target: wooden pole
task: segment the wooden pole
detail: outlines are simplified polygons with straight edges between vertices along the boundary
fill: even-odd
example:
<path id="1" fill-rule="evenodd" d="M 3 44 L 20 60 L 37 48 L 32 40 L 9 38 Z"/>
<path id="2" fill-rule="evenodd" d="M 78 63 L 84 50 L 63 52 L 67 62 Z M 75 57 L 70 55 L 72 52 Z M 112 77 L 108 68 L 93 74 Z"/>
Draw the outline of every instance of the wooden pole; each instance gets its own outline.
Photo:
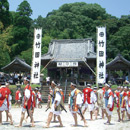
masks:
<path id="1" fill-rule="evenodd" d="M 52 58 L 45 66 L 41 71 L 41 74 L 44 70 L 50 63 L 54 58 Z"/>

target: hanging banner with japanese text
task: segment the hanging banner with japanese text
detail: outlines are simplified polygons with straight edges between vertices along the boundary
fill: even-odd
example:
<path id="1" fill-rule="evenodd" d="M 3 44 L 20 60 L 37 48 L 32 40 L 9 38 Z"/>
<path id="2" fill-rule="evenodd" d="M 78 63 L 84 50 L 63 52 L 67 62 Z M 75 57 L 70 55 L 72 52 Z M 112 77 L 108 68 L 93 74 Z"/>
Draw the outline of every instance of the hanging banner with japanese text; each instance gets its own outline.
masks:
<path id="1" fill-rule="evenodd" d="M 33 55 L 32 53 L 33 57 L 32 63 L 31 78 L 31 83 L 40 83 L 40 74 L 41 60 L 41 47 L 42 33 L 42 29 L 34 29 L 34 40 L 33 51 Z"/>
<path id="2" fill-rule="evenodd" d="M 78 67 L 78 62 L 57 62 L 57 67 Z"/>
<path id="3" fill-rule="evenodd" d="M 106 81 L 106 27 L 97 27 L 97 83 L 105 83 Z"/>

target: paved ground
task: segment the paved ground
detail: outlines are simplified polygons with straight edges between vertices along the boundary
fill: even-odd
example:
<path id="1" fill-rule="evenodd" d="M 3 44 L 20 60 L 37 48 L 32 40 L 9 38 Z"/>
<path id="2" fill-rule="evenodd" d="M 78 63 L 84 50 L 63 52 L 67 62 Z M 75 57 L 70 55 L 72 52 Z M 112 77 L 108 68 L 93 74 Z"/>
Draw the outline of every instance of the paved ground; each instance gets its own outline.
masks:
<path id="1" fill-rule="evenodd" d="M 62 111 L 62 115 L 61 115 L 64 127 L 61 128 L 57 127 L 60 124 L 58 123 L 51 123 L 49 130 L 55 129 L 62 130 L 88 130 L 113 130 L 130 130 L 130 121 L 128 121 L 126 117 L 125 121 L 126 120 L 124 123 L 118 123 L 117 120 L 117 115 L 116 110 L 114 110 L 112 120 L 112 125 L 104 125 L 104 124 L 106 121 L 106 119 L 102 120 L 101 118 L 100 120 L 100 116 L 98 117 L 99 119 L 94 121 L 90 121 L 88 110 L 85 114 L 85 117 L 87 121 L 88 125 L 88 127 L 83 127 L 83 123 L 84 122 L 80 121 L 80 117 L 78 115 L 78 121 L 79 126 L 77 127 L 70 127 L 72 126 L 70 125 L 74 123 L 73 118 L 66 105 L 67 113 L 63 112 Z M 34 117 L 35 123 L 35 127 L 33 128 L 30 127 L 29 118 L 27 124 L 24 120 L 23 125 L 23 127 L 21 128 L 15 128 L 17 127 L 13 126 L 18 124 L 19 123 L 21 114 L 21 108 L 16 108 L 12 107 L 11 112 L 11 113 L 13 117 L 14 124 L 15 125 L 11 126 L 9 123 L 5 122 L 5 112 L 3 112 L 3 123 L 0 127 L 0 130 L 4 129 L 9 130 L 36 130 L 47 129 L 42 127 L 45 126 L 47 118 L 49 111 L 49 109 L 46 113 L 45 110 L 46 105 L 43 105 L 43 108 L 41 109 L 36 108 L 35 110 Z"/>

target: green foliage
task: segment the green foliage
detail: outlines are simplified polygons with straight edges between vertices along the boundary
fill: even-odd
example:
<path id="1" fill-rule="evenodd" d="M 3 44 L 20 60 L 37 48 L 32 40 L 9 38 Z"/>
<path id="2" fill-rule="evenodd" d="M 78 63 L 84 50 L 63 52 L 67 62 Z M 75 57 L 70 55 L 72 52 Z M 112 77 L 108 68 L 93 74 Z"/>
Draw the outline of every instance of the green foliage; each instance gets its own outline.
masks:
<path id="1" fill-rule="evenodd" d="M 95 37 L 93 33 L 96 32 L 96 26 L 98 25 L 93 23 L 95 22 L 93 21 L 101 19 L 99 20 L 105 19 L 109 16 L 106 12 L 105 9 L 101 8 L 101 6 L 96 4 L 87 4 L 83 2 L 79 3 L 67 4 L 65 4 L 58 9 L 60 10 L 54 10 L 47 15 L 46 19 L 39 18 L 41 22 L 42 20 L 44 21 L 44 25 L 42 25 L 44 31 L 43 34 L 45 33 L 48 34 L 54 38 L 59 39 L 71 39 L 82 38 L 91 37 Z M 36 22 L 38 22 L 37 19 Z M 43 23 L 42 21 L 41 23 Z"/>
<path id="2" fill-rule="evenodd" d="M 46 80 L 47 74 L 47 69 L 45 68 L 42 73 L 43 73 L 44 77 L 43 75 L 43 80 Z M 42 68 L 41 69 L 42 71 Z"/>
<path id="3" fill-rule="evenodd" d="M 0 20 L 3 24 L 4 25 L 4 29 L 8 26 L 10 25 L 11 21 L 11 16 L 9 10 L 9 5 L 8 0 L 0 0 Z"/>
<path id="4" fill-rule="evenodd" d="M 113 35 L 111 35 L 109 45 L 107 50 L 109 57 L 113 57 L 113 58 L 118 54 L 116 53 L 121 53 L 126 59 L 130 60 L 130 25 L 125 25 L 127 26 L 120 27 L 119 31 L 118 31 Z M 115 52 L 112 52 L 113 51 Z"/>
<path id="5" fill-rule="evenodd" d="M 30 66 L 32 62 L 32 48 L 27 49 L 29 50 L 23 51 L 21 52 L 20 57 L 20 58 L 25 60 Z"/>
<path id="6" fill-rule="evenodd" d="M 97 4 L 88 4 L 83 2 L 79 2 L 67 4 L 62 5 L 58 10 L 54 10 L 48 13 L 46 17 L 38 16 L 38 18 L 33 21 L 30 17 L 32 14 L 32 10 L 29 3 L 25 0 L 19 5 L 16 12 L 9 12 L 9 5 L 8 0 L 0 0 L 0 55 L 0 67 L 5 65 L 16 56 L 19 55 L 23 59 L 30 65 L 32 61 L 32 48 L 34 32 L 34 28 L 42 28 L 43 32 L 42 31 L 43 36 L 42 41 L 42 54 L 47 53 L 49 45 L 52 39 L 76 39 L 92 37 L 96 44 L 96 26 L 107 26 L 107 62 L 111 61 L 118 53 L 121 53 L 126 59 L 130 60 L 130 15 L 124 15 L 120 18 L 117 18 L 108 14 L 104 8 Z M 45 74 L 47 73 L 45 70 Z"/>
<path id="7" fill-rule="evenodd" d="M 11 34 L 11 33 L 13 26 L 8 26 L 10 27 L 6 28 L 6 30 L 3 30 L 1 35 L 0 33 L 0 68 L 6 65 L 10 62 L 10 58 L 9 54 L 11 50 L 10 45 L 9 47 L 9 42 L 12 41 L 13 37 Z M 1 24 L 2 26 L 2 23 Z"/>
<path id="8" fill-rule="evenodd" d="M 32 15 L 32 11 L 29 3 L 25 0 L 18 6 L 17 11 L 18 13 L 19 11 L 20 16 L 29 17 Z"/>
<path id="9" fill-rule="evenodd" d="M 14 39 L 12 47 L 12 54 L 11 56 L 19 55 L 22 51 L 27 50 L 29 47 L 30 49 L 30 43 L 31 41 L 29 36 L 28 38 L 29 34 L 29 30 L 31 25 L 31 20 L 30 15 L 31 17 L 32 12 L 31 8 L 28 2 L 26 1 L 24 1 L 18 6 L 17 11 L 14 15 L 14 26 L 13 31 Z"/>
<path id="10" fill-rule="evenodd" d="M 45 35 L 42 39 L 42 54 L 43 54 L 47 53 L 49 45 L 50 41 L 51 43 L 52 38 L 49 36 Z"/>

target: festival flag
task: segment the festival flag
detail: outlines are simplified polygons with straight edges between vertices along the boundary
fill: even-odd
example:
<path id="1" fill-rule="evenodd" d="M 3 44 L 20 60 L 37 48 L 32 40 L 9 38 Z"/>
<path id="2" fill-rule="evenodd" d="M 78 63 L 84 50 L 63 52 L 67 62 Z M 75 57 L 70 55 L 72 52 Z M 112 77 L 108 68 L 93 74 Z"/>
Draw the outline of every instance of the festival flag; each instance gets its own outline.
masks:
<path id="1" fill-rule="evenodd" d="M 33 51 L 33 55 L 32 53 L 33 57 L 32 63 L 31 78 L 31 83 L 40 83 L 40 74 L 41 60 L 41 47 L 42 33 L 42 29 L 34 29 L 34 38 Z"/>
<path id="2" fill-rule="evenodd" d="M 106 27 L 97 27 L 97 83 L 105 83 L 106 81 Z"/>

